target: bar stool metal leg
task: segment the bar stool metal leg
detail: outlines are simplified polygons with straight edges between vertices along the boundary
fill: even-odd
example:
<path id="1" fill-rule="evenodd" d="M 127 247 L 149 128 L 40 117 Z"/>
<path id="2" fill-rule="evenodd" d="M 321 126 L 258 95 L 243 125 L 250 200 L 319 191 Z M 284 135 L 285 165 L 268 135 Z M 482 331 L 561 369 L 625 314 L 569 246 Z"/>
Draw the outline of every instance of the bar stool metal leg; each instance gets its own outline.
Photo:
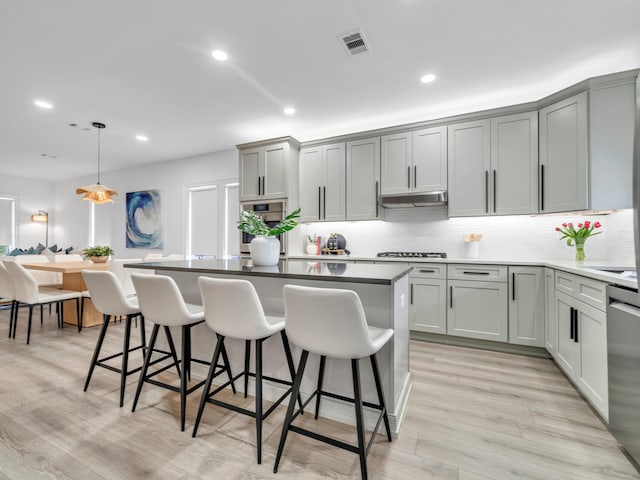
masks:
<path id="1" fill-rule="evenodd" d="M 126 380 L 128 373 L 128 360 L 130 339 L 131 327 L 131 315 L 127 315 L 126 319 L 125 328 L 124 338 L 123 343 L 123 349 L 121 370 L 120 393 L 119 406 L 123 408 Z"/>
<path id="2" fill-rule="evenodd" d="M 357 435 L 358 443 L 357 451 L 359 456 L 361 470 L 362 480 L 367 480 L 367 471 L 365 443 L 363 412 L 359 366 L 359 359 L 351 359 L 352 369 L 354 396 Z"/>
<path id="3" fill-rule="evenodd" d="M 134 399 L 132 407 L 132 412 L 136 412 L 135 411 L 145 377 L 146 377 L 151 358 L 152 353 L 155 346 L 156 341 L 159 329 L 159 325 L 154 324 L 151 335 L 150 342 L 148 346 L 145 358 L 138 382 Z"/>
<path id="4" fill-rule="evenodd" d="M 319 370 L 318 377 L 316 394 L 315 417 L 314 417 L 317 421 L 319 414 L 320 402 L 322 393 L 323 379 L 326 360 L 326 356 L 322 355 L 320 358 Z"/>
<path id="5" fill-rule="evenodd" d="M 245 340 L 245 347 L 244 370 L 244 398 L 247 398 L 248 390 L 249 371 L 250 367 L 250 362 L 251 340 Z"/>
<path id="6" fill-rule="evenodd" d="M 255 357 L 256 367 L 256 382 L 255 380 L 256 396 L 255 407 L 256 411 L 255 415 L 256 421 L 256 432 L 257 454 L 257 463 L 261 465 L 262 441 L 262 429 L 263 413 L 262 390 L 262 345 L 263 339 L 256 339 L 256 353 Z"/>
<path id="7" fill-rule="evenodd" d="M 110 316 L 105 314 L 103 317 L 103 324 L 101 328 L 97 342 L 95 347 L 90 366 L 89 371 L 85 383 L 83 391 L 86 392 L 90 383 L 94 369 L 98 361 L 99 355 L 102 347 L 103 341 L 109 326 L 110 320 Z"/>
<path id="8" fill-rule="evenodd" d="M 384 398 L 378 365 L 376 355 L 374 354 L 370 356 L 370 357 L 374 378 L 380 407 L 383 409 L 383 418 L 387 435 L 387 440 L 391 443 L 392 439 L 388 415 Z"/>

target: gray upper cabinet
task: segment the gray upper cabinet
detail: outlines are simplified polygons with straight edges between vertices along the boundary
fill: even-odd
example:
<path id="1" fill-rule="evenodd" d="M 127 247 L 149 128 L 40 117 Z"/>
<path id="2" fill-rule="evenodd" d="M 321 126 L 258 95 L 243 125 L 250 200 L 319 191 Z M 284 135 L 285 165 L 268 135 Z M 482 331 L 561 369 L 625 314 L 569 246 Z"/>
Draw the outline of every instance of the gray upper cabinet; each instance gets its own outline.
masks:
<path id="1" fill-rule="evenodd" d="M 287 199 L 293 189 L 297 192 L 295 185 L 289 185 L 297 177 L 298 143 L 289 136 L 272 142 L 262 142 L 238 146 L 239 152 L 240 201 L 279 199 Z"/>
<path id="2" fill-rule="evenodd" d="M 538 129 L 537 112 L 520 113 L 491 119 L 467 122 L 449 126 L 449 216 L 470 216 L 524 214 L 538 213 Z"/>
<path id="3" fill-rule="evenodd" d="M 421 193 L 435 191 L 442 191 L 447 189 L 447 127 L 434 127 L 415 131 L 381 136 L 381 194 L 386 195 L 413 193 Z"/>
<path id="4" fill-rule="evenodd" d="M 301 221 L 311 222 L 316 221 L 336 221 L 345 220 L 346 216 L 345 181 L 345 143 L 301 148 L 299 166 L 300 172 L 299 181 L 301 216 Z"/>
<path id="5" fill-rule="evenodd" d="M 380 209 L 378 203 L 378 196 L 380 192 L 380 137 L 366 139 L 347 142 L 346 151 L 346 212 L 347 220 L 374 220 L 380 218 Z"/>
<path id="6" fill-rule="evenodd" d="M 481 216 L 490 214 L 489 176 L 490 164 L 490 120 L 480 120 L 451 125 L 448 128 L 449 216 Z"/>
<path id="7" fill-rule="evenodd" d="M 600 210 L 632 207 L 632 179 L 633 143 L 635 91 L 635 74 L 625 73 L 590 82 L 590 90 L 560 101 L 540 110 L 540 213 L 549 213 L 582 210 Z"/>
<path id="8" fill-rule="evenodd" d="M 541 109 L 539 113 L 540 127 L 540 213 L 562 212 L 588 209 L 587 175 L 588 165 L 588 93 L 584 92 Z"/>
<path id="9" fill-rule="evenodd" d="M 491 151 L 490 194 L 491 213 L 501 215 L 532 214 L 538 213 L 538 112 L 529 113 L 509 115 L 491 119 Z"/>

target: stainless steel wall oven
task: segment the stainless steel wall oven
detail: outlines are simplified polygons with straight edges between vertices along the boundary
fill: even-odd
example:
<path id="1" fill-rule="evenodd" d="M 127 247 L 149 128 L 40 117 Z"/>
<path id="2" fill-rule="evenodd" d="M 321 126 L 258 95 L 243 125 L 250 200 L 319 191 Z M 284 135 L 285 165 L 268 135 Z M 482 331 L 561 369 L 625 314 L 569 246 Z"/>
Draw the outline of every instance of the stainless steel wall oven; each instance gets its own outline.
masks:
<path id="1" fill-rule="evenodd" d="M 241 211 L 247 211 L 251 210 L 260 215 L 269 227 L 273 227 L 285 218 L 286 214 L 286 202 L 282 201 L 272 201 L 259 203 L 251 202 L 241 202 Z M 244 232 L 240 232 L 240 254 L 250 254 L 250 243 L 254 236 Z M 280 235 L 276 237 L 280 240 L 280 255 L 286 255 L 286 235 Z"/>

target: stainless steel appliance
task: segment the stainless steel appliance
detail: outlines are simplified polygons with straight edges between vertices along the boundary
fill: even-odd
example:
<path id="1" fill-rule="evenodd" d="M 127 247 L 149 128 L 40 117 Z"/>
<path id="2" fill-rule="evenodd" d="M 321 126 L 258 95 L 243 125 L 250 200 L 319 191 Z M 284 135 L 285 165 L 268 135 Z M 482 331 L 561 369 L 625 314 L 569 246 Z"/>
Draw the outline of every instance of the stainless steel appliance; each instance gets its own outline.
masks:
<path id="1" fill-rule="evenodd" d="M 391 258 L 447 258 L 447 253 L 422 252 L 381 252 L 376 255 L 382 258 L 386 257 Z"/>
<path id="2" fill-rule="evenodd" d="M 616 438 L 635 461 L 640 464 L 640 297 L 637 290 L 608 287 L 607 326 L 609 395 L 609 426 Z M 634 234 L 635 246 L 636 272 L 640 264 L 640 79 L 636 79 L 636 100 L 633 175 Z"/>
<path id="3" fill-rule="evenodd" d="M 273 227 L 285 218 L 286 214 L 286 202 L 282 201 L 273 201 L 269 202 L 256 203 L 252 202 L 245 202 L 241 203 L 241 211 L 247 211 L 252 210 L 261 216 L 265 222 L 269 227 Z M 240 254 L 250 254 L 250 243 L 254 236 L 244 232 L 240 232 Z M 277 237 L 280 241 L 280 255 L 286 255 L 286 235 L 278 235 Z"/>

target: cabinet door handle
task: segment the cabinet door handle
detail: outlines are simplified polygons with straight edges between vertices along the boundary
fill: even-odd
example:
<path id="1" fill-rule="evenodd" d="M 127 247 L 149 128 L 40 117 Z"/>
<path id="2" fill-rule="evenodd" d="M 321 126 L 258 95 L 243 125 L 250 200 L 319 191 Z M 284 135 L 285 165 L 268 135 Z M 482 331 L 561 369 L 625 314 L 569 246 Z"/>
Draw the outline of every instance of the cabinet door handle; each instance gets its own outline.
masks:
<path id="1" fill-rule="evenodd" d="M 414 188 L 417 188 L 417 166 L 414 166 Z"/>
<path id="2" fill-rule="evenodd" d="M 379 185 L 379 181 L 376 181 L 375 183 L 374 202 L 375 200 L 376 210 L 376 218 L 380 217 L 379 216 L 379 206 L 378 197 Z"/>
<path id="3" fill-rule="evenodd" d="M 453 306 L 453 286 L 450 286 L 450 307 L 452 310 Z"/>
<path id="4" fill-rule="evenodd" d="M 413 282 L 410 286 L 410 304 L 413 305 L 413 301 L 414 287 Z"/>
<path id="5" fill-rule="evenodd" d="M 578 318 L 578 310 L 574 308 L 574 342 L 578 343 L 579 341 L 579 334 L 578 323 L 579 325 Z"/>
<path id="6" fill-rule="evenodd" d="M 435 273 L 435 270 L 431 269 L 420 269 L 419 272 L 424 273 Z"/>
<path id="7" fill-rule="evenodd" d="M 410 189 L 411 187 L 410 179 L 411 173 L 411 168 L 409 165 L 407 168 L 407 188 Z"/>
<path id="8" fill-rule="evenodd" d="M 482 271 L 463 271 L 462 273 L 466 275 L 490 275 L 490 272 Z"/>
<path id="9" fill-rule="evenodd" d="M 323 186 L 323 219 L 326 219 L 326 186 Z"/>
<path id="10" fill-rule="evenodd" d="M 570 307 L 570 339 L 574 340 L 575 342 L 574 325 L 574 313 L 573 315 L 574 310 L 573 307 Z"/>
<path id="11" fill-rule="evenodd" d="M 260 197 L 261 193 L 261 178 L 262 177 L 258 176 L 258 194 Z"/>
<path id="12" fill-rule="evenodd" d="M 540 197 L 541 195 L 540 202 L 540 210 L 544 212 L 544 198 L 545 188 L 544 179 L 545 181 L 544 172 L 544 165 L 540 165 Z"/>
<path id="13" fill-rule="evenodd" d="M 516 282 L 515 273 L 512 273 L 512 300 L 515 301 L 516 299 Z"/>
<path id="14" fill-rule="evenodd" d="M 487 215 L 489 212 L 489 172 L 487 169 L 485 172 L 485 208 Z"/>
<path id="15" fill-rule="evenodd" d="M 321 188 L 322 187 L 318 186 L 318 220 L 321 220 Z"/>
<path id="16" fill-rule="evenodd" d="M 495 168 L 493 171 L 493 211 L 495 214 L 496 210 L 496 178 L 497 176 Z"/>

